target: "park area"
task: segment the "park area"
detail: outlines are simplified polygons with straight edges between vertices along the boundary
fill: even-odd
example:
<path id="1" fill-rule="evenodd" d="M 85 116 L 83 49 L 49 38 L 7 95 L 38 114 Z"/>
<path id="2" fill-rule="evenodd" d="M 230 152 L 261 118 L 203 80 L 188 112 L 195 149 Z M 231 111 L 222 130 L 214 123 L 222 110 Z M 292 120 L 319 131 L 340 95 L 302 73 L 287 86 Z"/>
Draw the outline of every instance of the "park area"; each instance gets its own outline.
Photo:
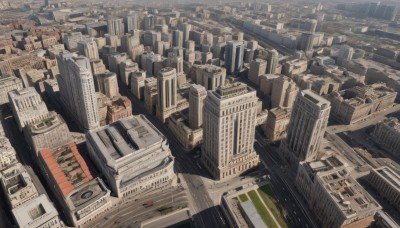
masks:
<path id="1" fill-rule="evenodd" d="M 287 222 L 286 222 L 282 212 L 279 208 L 275 199 L 273 193 L 271 189 L 268 185 L 264 185 L 259 188 L 240 195 L 238 197 L 240 202 L 245 202 L 250 200 L 254 206 L 264 222 L 269 228 L 287 228 L 288 226 Z"/>

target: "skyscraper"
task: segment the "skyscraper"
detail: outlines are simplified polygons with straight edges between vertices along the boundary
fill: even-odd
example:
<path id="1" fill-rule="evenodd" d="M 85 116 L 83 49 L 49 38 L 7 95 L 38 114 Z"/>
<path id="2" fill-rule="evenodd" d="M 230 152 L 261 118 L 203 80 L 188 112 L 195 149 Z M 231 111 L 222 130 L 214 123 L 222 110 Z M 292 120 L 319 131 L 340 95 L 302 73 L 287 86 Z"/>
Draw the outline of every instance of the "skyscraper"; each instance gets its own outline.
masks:
<path id="1" fill-rule="evenodd" d="M 290 78 L 286 76 L 281 76 L 274 80 L 274 81 L 272 89 L 271 100 L 271 108 L 283 107 L 287 107 L 291 108 L 296 98 L 297 92 L 298 94 L 299 89 L 294 81 Z"/>
<path id="2" fill-rule="evenodd" d="M 279 61 L 279 54 L 276 49 L 271 49 L 273 50 L 268 51 L 267 62 L 267 67 L 266 74 L 274 74 L 276 73 L 276 69 L 278 65 Z"/>
<path id="3" fill-rule="evenodd" d="M 129 15 L 124 18 L 125 31 L 129 33 L 134 30 L 139 28 L 138 23 L 138 18 L 137 14 L 132 14 L 134 15 Z"/>
<path id="4" fill-rule="evenodd" d="M 232 75 L 238 75 L 241 70 L 243 66 L 244 45 L 243 42 L 237 41 L 229 41 L 226 46 L 225 49 L 225 68 L 227 69 L 227 73 Z"/>
<path id="5" fill-rule="evenodd" d="M 158 93 L 157 110 L 156 108 L 158 118 L 163 122 L 173 113 L 176 111 L 177 101 L 177 79 L 176 68 L 167 67 L 160 70 L 157 77 Z"/>
<path id="6" fill-rule="evenodd" d="M 257 85 L 259 85 L 259 76 L 265 74 L 267 66 L 267 61 L 266 61 L 262 59 L 255 59 L 250 63 L 250 67 L 248 75 L 248 79 L 252 82 Z"/>
<path id="7" fill-rule="evenodd" d="M 302 50 L 307 53 L 313 50 L 313 47 L 315 35 L 312 33 L 302 33 L 301 37 L 300 48 Z"/>
<path id="8" fill-rule="evenodd" d="M 88 58 L 81 56 L 75 56 L 71 53 L 65 51 L 57 55 L 57 61 L 60 73 L 61 74 L 57 78 L 60 90 L 60 94 L 61 100 L 65 108 L 75 119 L 80 127 L 85 130 L 89 130 L 97 128 L 99 125 L 99 117 L 93 76 L 91 70 L 90 62 Z"/>
<path id="9" fill-rule="evenodd" d="M 78 42 L 78 48 L 79 54 L 89 58 L 89 60 L 99 59 L 99 55 L 98 48 L 97 44 L 93 38 L 84 40 Z"/>
<path id="10" fill-rule="evenodd" d="M 108 33 L 111 35 L 115 35 L 119 36 L 124 34 L 124 26 L 123 19 L 121 18 L 111 18 L 107 20 Z"/>
<path id="11" fill-rule="evenodd" d="M 192 25 L 187 23 L 184 23 L 183 26 L 183 41 L 188 41 L 189 39 L 190 32 L 192 29 Z"/>
<path id="12" fill-rule="evenodd" d="M 202 127 L 203 121 L 203 112 L 204 100 L 207 95 L 207 91 L 204 87 L 200 85 L 195 84 L 190 87 L 189 96 L 189 126 L 193 129 L 197 129 L 201 127 Z"/>
<path id="13" fill-rule="evenodd" d="M 298 93 L 297 97 L 292 110 L 292 115 L 289 123 L 286 140 L 281 145 L 281 151 L 288 160 L 297 162 L 300 161 L 313 161 L 316 157 L 321 141 L 324 136 L 325 130 L 328 123 L 329 114 L 331 109 L 330 102 L 324 98 L 314 93 L 310 90 L 303 90 Z"/>
<path id="14" fill-rule="evenodd" d="M 349 61 L 351 60 L 353 56 L 354 50 L 353 48 L 347 45 L 342 45 L 340 48 L 339 53 L 338 51 L 337 64 L 340 66 L 342 66 L 344 62 Z"/>
<path id="15" fill-rule="evenodd" d="M 258 165 L 259 158 L 253 147 L 254 142 L 258 99 L 255 90 L 242 83 L 235 83 L 220 87 L 215 91 L 208 91 L 208 94 L 204 101 L 203 126 L 203 137 L 202 160 L 205 166 L 215 178 L 221 180 L 237 176 L 245 171 Z"/>
<path id="16" fill-rule="evenodd" d="M 172 45 L 173 47 L 177 47 L 182 48 L 183 44 L 183 32 L 178 30 L 174 30 L 172 33 L 173 38 L 172 41 Z"/>

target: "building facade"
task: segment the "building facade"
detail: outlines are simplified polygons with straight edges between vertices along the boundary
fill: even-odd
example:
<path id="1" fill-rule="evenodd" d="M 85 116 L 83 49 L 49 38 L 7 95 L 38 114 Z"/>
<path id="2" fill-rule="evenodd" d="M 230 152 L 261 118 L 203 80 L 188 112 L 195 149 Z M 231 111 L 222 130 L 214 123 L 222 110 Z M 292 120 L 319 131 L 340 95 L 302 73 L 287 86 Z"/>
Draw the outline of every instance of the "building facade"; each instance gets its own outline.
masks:
<path id="1" fill-rule="evenodd" d="M 388 118 L 377 124 L 374 129 L 372 133 L 372 139 L 378 143 L 388 151 L 397 157 L 400 157 L 400 153 L 399 155 L 398 150 L 400 147 L 400 123 L 398 119 L 393 117 L 394 118 Z"/>
<path id="2" fill-rule="evenodd" d="M 195 129 L 201 128 L 203 124 L 203 116 L 204 100 L 207 95 L 207 91 L 204 87 L 200 85 L 195 84 L 190 87 L 189 96 L 189 124 L 190 128 Z"/>
<path id="3" fill-rule="evenodd" d="M 161 70 L 158 75 L 157 80 L 158 95 L 157 104 L 157 115 L 160 120 L 164 123 L 169 116 L 176 111 L 177 103 L 177 79 L 176 68 L 166 67 Z"/>
<path id="4" fill-rule="evenodd" d="M 400 175 L 395 172 L 391 169 L 387 167 L 379 167 L 381 168 L 371 170 L 368 176 L 368 181 L 371 186 L 376 190 L 382 198 L 383 198 L 390 204 L 397 209 L 398 212 L 400 212 Z"/>

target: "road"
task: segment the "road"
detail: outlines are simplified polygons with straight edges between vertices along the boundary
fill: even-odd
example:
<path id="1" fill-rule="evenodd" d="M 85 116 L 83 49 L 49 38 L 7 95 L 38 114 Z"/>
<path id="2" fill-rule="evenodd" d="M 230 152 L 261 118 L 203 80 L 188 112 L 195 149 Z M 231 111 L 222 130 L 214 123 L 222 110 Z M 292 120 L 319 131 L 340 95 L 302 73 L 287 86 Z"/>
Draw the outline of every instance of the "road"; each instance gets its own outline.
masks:
<path id="1" fill-rule="evenodd" d="M 203 181 L 202 177 L 210 177 L 206 170 L 198 163 L 193 158 L 195 149 L 186 153 L 172 132 L 153 115 L 147 112 L 142 102 L 141 102 L 135 97 L 130 92 L 126 86 L 119 82 L 119 87 L 121 95 L 128 97 L 132 101 L 132 105 L 134 114 L 142 114 L 161 132 L 168 138 L 170 148 L 175 159 L 175 170 L 182 175 L 188 189 L 190 205 L 196 227 L 227 227 L 225 219 L 219 206 L 214 204 L 208 193 L 207 189 Z"/>

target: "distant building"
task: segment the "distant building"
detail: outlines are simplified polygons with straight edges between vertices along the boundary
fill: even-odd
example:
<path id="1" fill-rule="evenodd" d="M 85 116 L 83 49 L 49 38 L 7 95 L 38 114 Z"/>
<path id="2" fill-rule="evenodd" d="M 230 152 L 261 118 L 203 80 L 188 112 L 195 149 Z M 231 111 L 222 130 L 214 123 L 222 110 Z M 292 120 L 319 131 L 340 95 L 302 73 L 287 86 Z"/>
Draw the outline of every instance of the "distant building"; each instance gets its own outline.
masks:
<path id="1" fill-rule="evenodd" d="M 60 228 L 65 226 L 60 218 L 57 210 L 52 203 L 44 193 L 38 197 L 29 201 L 22 205 L 12 210 L 12 214 L 15 220 L 17 225 L 21 228 L 45 228 L 43 227 Z"/>
<path id="2" fill-rule="evenodd" d="M 48 115 L 48 111 L 47 107 L 45 103 L 37 92 L 33 87 L 29 87 L 24 89 L 18 90 L 14 90 L 9 92 L 10 105 L 12 109 L 14 116 L 18 126 L 19 130 L 22 131 L 26 125 L 45 119 Z"/>
<path id="3" fill-rule="evenodd" d="M 275 74 L 277 73 L 276 70 L 278 66 L 279 60 L 279 52 L 274 49 L 273 49 L 269 51 L 267 57 L 267 65 L 266 74 Z"/>
<path id="4" fill-rule="evenodd" d="M 68 225 L 79 227 L 97 217 L 107 210 L 111 207 L 110 192 L 100 178 L 93 178 L 88 167 L 74 143 L 68 145 L 52 151 L 46 148 L 42 149 L 39 154 L 38 163 L 50 189 L 57 198 L 68 221 Z"/>
<path id="5" fill-rule="evenodd" d="M 43 148 L 48 148 L 52 150 L 60 147 L 65 145 L 69 143 L 73 140 L 67 125 L 61 115 L 60 115 L 55 112 L 49 112 L 46 118 L 32 123 L 27 125 L 24 130 L 25 139 L 38 157 L 39 150 Z"/>
<path id="6" fill-rule="evenodd" d="M 265 74 L 267 67 L 267 61 L 266 61 L 262 59 L 256 59 L 252 61 L 251 61 L 248 75 L 248 79 L 256 85 L 259 85 L 259 76 Z"/>
<path id="7" fill-rule="evenodd" d="M 225 85 L 226 75 L 226 69 L 222 67 L 207 64 L 205 65 L 193 65 L 189 74 L 192 80 L 197 84 L 199 84 L 203 86 L 208 90 L 215 90 L 220 86 L 221 86 Z"/>
<path id="8" fill-rule="evenodd" d="M 97 44 L 93 38 L 84 40 L 78 42 L 78 50 L 80 55 L 86 56 L 90 60 L 99 59 L 99 53 Z"/>
<path id="9" fill-rule="evenodd" d="M 121 18 L 111 18 L 107 20 L 107 24 L 108 32 L 110 35 L 116 35 L 118 36 L 123 35 L 125 34 L 124 27 L 123 19 Z"/>
<path id="10" fill-rule="evenodd" d="M 243 42 L 239 41 L 229 41 L 226 46 L 225 49 L 225 67 L 227 71 L 228 74 L 233 75 L 238 75 L 240 71 L 241 71 L 243 66 L 244 52 L 244 46 Z"/>
<path id="11" fill-rule="evenodd" d="M 292 113 L 287 132 L 286 140 L 283 141 L 280 148 L 281 152 L 285 158 L 295 164 L 299 161 L 311 161 L 315 159 L 328 122 L 330 110 L 330 102 L 322 97 L 314 93 L 310 90 L 303 90 L 298 93 L 297 97 L 292 109 Z"/>
<path id="12" fill-rule="evenodd" d="M 65 33 L 63 37 L 63 42 L 65 45 L 67 50 L 71 52 L 79 51 L 78 50 L 78 42 L 84 39 L 81 32 L 67 32 L 69 33 Z"/>
<path id="13" fill-rule="evenodd" d="M 152 190 L 170 187 L 176 184 L 176 177 L 173 166 L 175 160 L 171 155 L 167 140 L 143 115 L 127 117 L 102 128 L 92 131 L 87 134 L 87 145 L 90 157 L 107 180 L 113 194 L 118 197 L 136 197 L 141 194 Z"/>
<path id="14" fill-rule="evenodd" d="M 220 180 L 231 178 L 239 175 L 249 169 L 258 166 L 259 162 L 259 158 L 253 147 L 254 142 L 258 100 L 255 90 L 242 83 L 234 83 L 219 87 L 216 91 L 209 91 L 204 103 L 203 126 L 203 136 L 202 161 L 207 168 L 212 174 L 215 179 Z"/>
<path id="15" fill-rule="evenodd" d="M 368 181 L 372 187 L 376 190 L 383 199 L 387 200 L 389 204 L 396 208 L 399 213 L 400 211 L 400 175 L 391 169 L 387 167 L 379 167 L 381 168 L 371 170 L 368 176 Z"/>
<path id="16" fill-rule="evenodd" d="M 344 62 L 349 61 L 351 60 L 353 56 L 354 50 L 353 48 L 347 45 L 342 45 L 340 48 L 337 59 L 337 63 L 339 66 L 343 66 Z"/>
<path id="17" fill-rule="evenodd" d="M 372 139 L 377 142 L 383 147 L 395 156 L 400 158 L 400 153 L 399 155 L 398 151 L 400 147 L 400 121 L 396 118 L 392 117 L 394 118 L 388 118 L 377 124 L 374 129 L 372 133 Z"/>
<path id="18" fill-rule="evenodd" d="M 35 186 L 31 177 L 24 166 L 20 163 L 16 163 L 16 164 L 1 172 L 0 176 L 1 182 L 2 187 L 5 194 L 5 198 L 9 206 L 13 209 L 18 207 L 29 201 L 38 197 L 39 195 L 36 186 Z"/>
<path id="19" fill-rule="evenodd" d="M 347 164 L 334 155 L 325 159 L 311 162 L 301 162 L 296 177 L 295 184 L 299 191 L 307 202 L 312 212 L 320 223 L 322 227 L 340 228 L 353 223 L 370 224 L 374 215 L 381 207 L 350 174 L 350 170 Z"/>

